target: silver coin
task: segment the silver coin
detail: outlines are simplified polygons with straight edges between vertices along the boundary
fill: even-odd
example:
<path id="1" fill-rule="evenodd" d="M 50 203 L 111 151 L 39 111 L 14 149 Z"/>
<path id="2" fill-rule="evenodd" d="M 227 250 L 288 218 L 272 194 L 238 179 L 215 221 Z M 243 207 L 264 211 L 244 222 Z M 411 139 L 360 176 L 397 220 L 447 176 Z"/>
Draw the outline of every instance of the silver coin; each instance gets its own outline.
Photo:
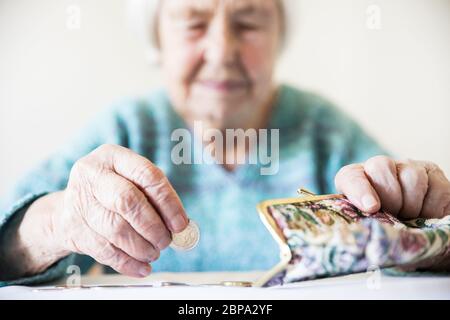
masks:
<path id="1" fill-rule="evenodd" d="M 223 281 L 220 283 L 222 286 L 237 287 L 252 287 L 253 283 L 252 282 L 242 281 Z"/>
<path id="2" fill-rule="evenodd" d="M 182 231 L 178 233 L 172 233 L 172 241 L 170 247 L 176 250 L 185 251 L 191 250 L 191 249 L 195 248 L 199 241 L 200 237 L 200 231 L 198 225 L 194 221 L 190 220 L 188 226 Z"/>

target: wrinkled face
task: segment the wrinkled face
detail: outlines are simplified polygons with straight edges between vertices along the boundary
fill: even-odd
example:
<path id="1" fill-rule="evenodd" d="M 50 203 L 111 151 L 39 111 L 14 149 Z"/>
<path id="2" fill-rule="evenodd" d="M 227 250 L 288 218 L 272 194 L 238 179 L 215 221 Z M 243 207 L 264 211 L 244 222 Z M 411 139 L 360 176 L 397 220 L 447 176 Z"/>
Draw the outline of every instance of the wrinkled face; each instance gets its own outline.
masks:
<path id="1" fill-rule="evenodd" d="M 163 0 L 161 4 L 158 28 L 158 33 L 161 56 L 162 69 L 171 100 L 177 112 L 189 123 L 198 120 L 203 121 L 208 125 L 223 129 L 245 127 L 267 107 L 274 92 L 273 77 L 274 64 L 280 47 L 281 17 L 278 0 Z"/>

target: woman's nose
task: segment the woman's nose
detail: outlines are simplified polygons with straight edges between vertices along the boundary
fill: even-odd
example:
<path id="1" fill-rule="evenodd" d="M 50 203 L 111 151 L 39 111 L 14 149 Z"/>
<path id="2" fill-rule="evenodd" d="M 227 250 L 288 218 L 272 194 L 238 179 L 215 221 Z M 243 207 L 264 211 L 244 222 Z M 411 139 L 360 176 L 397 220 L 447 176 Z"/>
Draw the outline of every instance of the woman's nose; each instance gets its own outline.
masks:
<path id="1" fill-rule="evenodd" d="M 204 56 L 206 61 L 214 64 L 228 66 L 233 65 L 238 57 L 239 42 L 237 36 L 230 26 L 224 21 L 219 20 L 212 23 L 206 37 L 204 52 Z"/>

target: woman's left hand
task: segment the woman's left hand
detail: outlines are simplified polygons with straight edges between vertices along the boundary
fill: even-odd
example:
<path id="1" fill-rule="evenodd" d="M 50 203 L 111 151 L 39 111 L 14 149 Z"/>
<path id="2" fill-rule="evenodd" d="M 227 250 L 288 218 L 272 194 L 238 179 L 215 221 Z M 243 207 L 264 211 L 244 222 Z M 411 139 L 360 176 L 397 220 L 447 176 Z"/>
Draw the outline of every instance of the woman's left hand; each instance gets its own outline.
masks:
<path id="1" fill-rule="evenodd" d="M 356 206 L 361 210 L 368 213 L 374 213 L 381 209 L 385 210 L 401 219 L 411 219 L 419 217 L 426 218 L 441 218 L 450 214 L 450 183 L 441 169 L 435 164 L 431 162 L 410 160 L 402 161 L 397 161 L 385 156 L 376 156 L 361 164 L 351 164 L 340 169 L 335 178 L 335 184 L 338 191 L 342 193 Z"/>

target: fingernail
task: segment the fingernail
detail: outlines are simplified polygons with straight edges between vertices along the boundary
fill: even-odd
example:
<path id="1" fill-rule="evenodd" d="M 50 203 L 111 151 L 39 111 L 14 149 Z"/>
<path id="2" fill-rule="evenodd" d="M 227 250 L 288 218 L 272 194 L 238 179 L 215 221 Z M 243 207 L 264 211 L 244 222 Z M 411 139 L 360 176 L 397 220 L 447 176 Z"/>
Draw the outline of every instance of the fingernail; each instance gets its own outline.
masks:
<path id="1" fill-rule="evenodd" d="M 157 243 L 157 248 L 161 251 L 168 247 L 171 242 L 171 238 L 170 237 L 166 237 L 162 239 Z"/>
<path id="2" fill-rule="evenodd" d="M 183 230 L 183 229 L 186 225 L 186 221 L 184 217 L 180 214 L 179 213 L 171 222 L 172 228 L 174 232 L 179 232 Z"/>
<path id="3" fill-rule="evenodd" d="M 377 204 L 377 200 L 371 195 L 370 195 L 367 194 L 362 197 L 362 204 L 365 209 L 365 210 L 369 210 L 376 206 Z"/>
<path id="4" fill-rule="evenodd" d="M 139 274 L 144 277 L 145 277 L 149 275 L 151 271 L 151 267 L 149 266 L 141 266 L 139 270 Z"/>

